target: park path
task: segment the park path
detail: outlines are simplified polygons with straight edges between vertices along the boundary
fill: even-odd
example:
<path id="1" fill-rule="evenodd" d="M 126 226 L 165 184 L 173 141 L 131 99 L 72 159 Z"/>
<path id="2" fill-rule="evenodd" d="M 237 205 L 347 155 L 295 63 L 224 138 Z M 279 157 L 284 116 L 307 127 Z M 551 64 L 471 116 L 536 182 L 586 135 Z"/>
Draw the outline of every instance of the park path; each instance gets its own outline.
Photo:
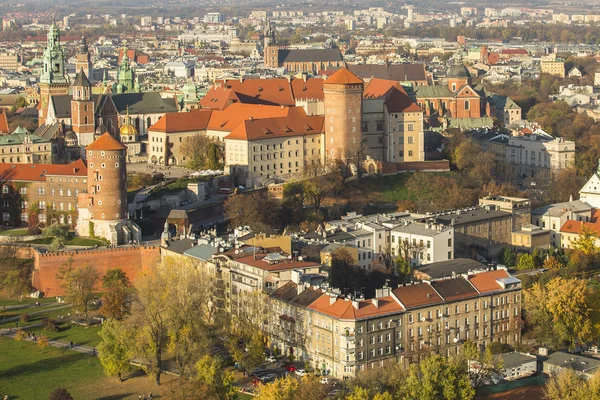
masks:
<path id="1" fill-rule="evenodd" d="M 62 309 L 71 307 L 73 305 L 69 304 L 62 304 L 64 305 L 56 306 L 51 308 L 47 308 L 47 307 L 38 311 L 30 312 L 27 313 L 30 317 L 50 311 L 54 311 Z M 1 321 L 2 323 L 9 322 L 15 322 L 20 320 L 20 315 L 15 316 L 7 318 L 3 318 Z M 42 305 L 37 308 L 39 308 L 43 307 L 43 305 Z M 28 307 L 26 308 L 31 308 L 31 305 Z"/>
<path id="2" fill-rule="evenodd" d="M 62 341 L 56 340 L 49 340 L 49 344 L 54 347 L 74 351 L 92 356 L 96 356 L 95 348 L 88 346 L 74 344 L 73 348 L 71 348 L 70 343 Z M 11 328 L 7 329 L 1 329 L 0 332 L 3 336 L 9 337 L 14 339 L 16 335 L 17 329 Z M 42 323 L 33 323 L 35 324 L 24 325 L 18 329 L 26 330 L 28 329 L 42 327 Z M 28 338 L 24 340 L 33 342 L 33 339 Z"/>

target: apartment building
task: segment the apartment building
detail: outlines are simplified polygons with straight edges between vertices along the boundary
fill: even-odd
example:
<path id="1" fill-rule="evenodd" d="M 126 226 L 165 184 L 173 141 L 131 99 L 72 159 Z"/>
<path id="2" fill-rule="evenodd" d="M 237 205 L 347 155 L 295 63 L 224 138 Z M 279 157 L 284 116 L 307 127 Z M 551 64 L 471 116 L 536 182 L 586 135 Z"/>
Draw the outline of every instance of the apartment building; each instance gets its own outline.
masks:
<path id="1" fill-rule="evenodd" d="M 12 72 L 17 71 L 20 65 L 18 59 L 18 55 L 15 53 L 13 54 L 5 52 L 1 52 L 3 53 L 0 53 L 0 70 L 10 71 Z"/>
<path id="2" fill-rule="evenodd" d="M 554 75 L 565 79 L 565 63 L 563 59 L 556 58 L 558 59 L 545 59 L 540 62 L 541 72 L 547 74 Z"/>
<path id="3" fill-rule="evenodd" d="M 49 164 L 53 162 L 53 158 L 57 153 L 56 145 L 49 140 L 30 133 L 24 127 L 19 127 L 10 134 L 0 136 L 0 162 L 5 163 L 19 163 L 28 164 L 32 163 Z"/>
<path id="4" fill-rule="evenodd" d="M 405 257 L 410 260 L 411 265 L 414 267 L 425 264 L 454 259 L 454 228 L 438 224 L 425 223 L 406 220 L 401 220 L 400 225 L 392 229 L 390 234 L 391 240 L 391 255 L 394 257 L 400 256 Z"/>
<path id="5" fill-rule="evenodd" d="M 281 343 L 279 338 L 289 333 L 296 346 L 293 353 L 323 374 L 342 379 L 353 378 L 363 370 L 379 368 L 388 363 L 398 363 L 408 367 L 408 363 L 432 351 L 447 356 L 460 353 L 462 346 L 467 339 L 473 341 L 483 349 L 492 342 L 515 344 L 520 341 L 521 319 L 521 289 L 519 280 L 510 276 L 506 270 L 497 270 L 463 275 L 452 278 L 420 283 L 393 288 L 385 287 L 377 290 L 374 298 L 365 300 L 343 298 L 333 292 L 325 292 L 309 304 L 304 305 L 317 296 L 314 290 L 304 295 L 306 289 L 292 282 L 274 292 L 270 297 L 277 305 L 272 308 L 271 321 L 287 321 L 272 326 L 273 343 Z M 307 333 L 301 340 L 294 339 L 298 334 Z M 292 322 L 297 315 L 300 323 Z M 307 309 L 305 313 L 296 308 Z M 289 329 L 288 322 L 294 327 Z"/>
<path id="6" fill-rule="evenodd" d="M 543 135 L 533 134 L 532 135 L 516 136 L 509 137 L 506 156 L 507 156 L 506 162 L 512 166 L 517 176 L 518 180 L 525 182 L 542 182 L 546 179 L 550 179 L 552 175 L 556 174 L 572 165 L 575 161 L 576 147 L 575 142 L 567 140 L 563 138 L 554 138 L 547 134 Z"/>

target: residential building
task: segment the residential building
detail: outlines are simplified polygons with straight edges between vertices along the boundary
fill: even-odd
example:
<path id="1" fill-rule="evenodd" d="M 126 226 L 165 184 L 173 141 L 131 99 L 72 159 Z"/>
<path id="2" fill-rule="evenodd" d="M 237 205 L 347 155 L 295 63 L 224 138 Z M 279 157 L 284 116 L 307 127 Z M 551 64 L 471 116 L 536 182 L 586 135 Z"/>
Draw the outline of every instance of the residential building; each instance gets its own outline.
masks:
<path id="1" fill-rule="evenodd" d="M 545 230 L 533 224 L 529 224 L 512 231 L 512 236 L 511 245 L 518 250 L 530 252 L 537 248 L 538 249 L 549 249 L 550 245 L 550 238 L 551 234 L 549 230 Z"/>
<path id="2" fill-rule="evenodd" d="M 466 258 L 455 258 L 457 259 L 435 262 L 418 266 L 413 269 L 413 275 L 416 281 L 429 281 L 453 277 L 466 274 L 472 274 L 478 272 L 488 271 L 489 267 L 475 260 Z"/>
<path id="3" fill-rule="evenodd" d="M 557 76 L 561 78 L 565 78 L 565 60 L 558 58 L 554 59 L 550 58 L 549 59 L 545 59 L 540 62 L 541 72 L 547 74 Z"/>
<path id="4" fill-rule="evenodd" d="M 434 263 L 446 260 L 452 260 L 454 257 L 454 230 L 452 227 L 435 224 L 405 220 L 401 220 L 399 225 L 392 229 L 390 234 L 391 238 L 391 253 L 392 257 L 403 257 L 409 261 L 412 267 L 416 267 L 425 264 Z"/>
<path id="5" fill-rule="evenodd" d="M 597 235 L 600 235 L 600 223 L 596 222 L 586 222 L 574 220 L 567 220 L 560 229 L 560 248 L 567 249 L 575 249 L 578 241 L 579 241 L 580 237 L 584 230 L 596 236 L 594 243 L 595 246 L 600 246 L 600 240 Z"/>
<path id="6" fill-rule="evenodd" d="M 573 201 L 552 204 L 545 206 L 539 207 L 532 211 L 532 223 L 543 229 L 549 230 L 550 234 L 550 243 L 552 247 L 559 248 L 563 247 L 562 235 L 561 231 L 568 221 L 591 222 L 594 212 L 594 207 L 582 200 L 571 200 Z"/>
<path id="7" fill-rule="evenodd" d="M 3 52 L 5 53 L 0 53 L 0 70 L 10 71 L 12 72 L 17 71 L 20 65 L 19 61 L 18 60 L 18 55 L 15 53 L 7 53 Z"/>
<path id="8" fill-rule="evenodd" d="M 53 162 L 58 151 L 57 146 L 50 141 L 29 132 L 24 127 L 19 127 L 10 134 L 4 135 L 0 135 L 0 162 L 4 163 L 27 164 L 49 164 Z"/>
<path id="9" fill-rule="evenodd" d="M 483 348 L 494 341 L 511 344 L 520 343 L 521 309 L 521 289 L 519 280 L 510 276 L 505 269 L 477 273 L 446 279 L 391 288 L 385 287 L 377 290 L 374 299 L 360 299 L 344 298 L 333 292 L 324 292 L 307 306 L 318 294 L 313 289 L 304 296 L 307 287 L 292 282 L 272 293 L 273 315 L 269 316 L 272 329 L 270 334 L 279 349 L 287 334 L 287 354 L 302 355 L 298 358 L 308 363 L 322 374 L 341 379 L 353 378 L 365 370 L 379 368 L 389 363 L 407 365 L 417 360 L 427 351 L 433 350 L 445 356 L 458 354 L 464 342 L 469 339 Z"/>
<path id="10" fill-rule="evenodd" d="M 584 378 L 589 379 L 593 377 L 600 367 L 600 360 L 593 358 L 580 356 L 575 354 L 557 351 L 549 355 L 547 359 L 543 361 L 543 371 L 548 374 L 556 374 L 565 369 L 571 369 L 582 375 Z"/>

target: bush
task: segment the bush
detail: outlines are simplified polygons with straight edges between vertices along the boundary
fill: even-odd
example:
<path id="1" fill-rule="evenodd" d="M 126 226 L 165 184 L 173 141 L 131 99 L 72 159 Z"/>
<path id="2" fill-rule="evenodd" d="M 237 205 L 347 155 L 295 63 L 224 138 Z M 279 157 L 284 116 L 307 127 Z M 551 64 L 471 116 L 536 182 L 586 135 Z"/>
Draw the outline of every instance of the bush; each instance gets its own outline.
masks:
<path id="1" fill-rule="evenodd" d="M 56 388 L 50 395 L 49 400 L 74 400 L 73 398 L 67 390 L 63 388 Z"/>
<path id="2" fill-rule="evenodd" d="M 28 322 L 30 318 L 29 314 L 24 314 L 20 315 L 20 322 L 22 323 L 26 323 Z"/>
<path id="3" fill-rule="evenodd" d="M 43 328 L 45 332 L 56 332 L 58 331 L 58 327 L 55 320 L 50 319 L 44 319 L 43 322 Z"/>
<path id="4" fill-rule="evenodd" d="M 22 330 L 18 330 L 16 333 L 15 338 L 16 341 L 20 341 L 25 340 L 28 336 L 26 332 Z"/>

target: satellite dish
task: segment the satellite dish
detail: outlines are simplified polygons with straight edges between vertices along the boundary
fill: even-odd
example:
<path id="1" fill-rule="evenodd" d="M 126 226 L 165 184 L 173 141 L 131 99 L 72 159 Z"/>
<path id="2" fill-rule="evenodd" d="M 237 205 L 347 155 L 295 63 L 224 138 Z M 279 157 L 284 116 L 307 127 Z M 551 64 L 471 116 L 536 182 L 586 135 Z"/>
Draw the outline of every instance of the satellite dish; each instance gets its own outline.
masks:
<path id="1" fill-rule="evenodd" d="M 457 337 L 456 339 L 455 337 L 453 340 L 454 343 L 457 343 L 458 341 Z"/>
<path id="2" fill-rule="evenodd" d="M 219 248 L 219 252 L 223 253 L 224 252 L 224 248 L 220 247 L 222 248 Z"/>
<path id="3" fill-rule="evenodd" d="M 240 251 L 236 249 L 235 252 L 235 254 L 239 254 Z"/>
<path id="4" fill-rule="evenodd" d="M 302 261 L 303 260 L 302 256 L 299 256 L 298 259 L 298 261 Z"/>
<path id="5" fill-rule="evenodd" d="M 426 322 L 427 319 L 424 317 L 422 317 L 421 320 L 422 322 Z"/>

